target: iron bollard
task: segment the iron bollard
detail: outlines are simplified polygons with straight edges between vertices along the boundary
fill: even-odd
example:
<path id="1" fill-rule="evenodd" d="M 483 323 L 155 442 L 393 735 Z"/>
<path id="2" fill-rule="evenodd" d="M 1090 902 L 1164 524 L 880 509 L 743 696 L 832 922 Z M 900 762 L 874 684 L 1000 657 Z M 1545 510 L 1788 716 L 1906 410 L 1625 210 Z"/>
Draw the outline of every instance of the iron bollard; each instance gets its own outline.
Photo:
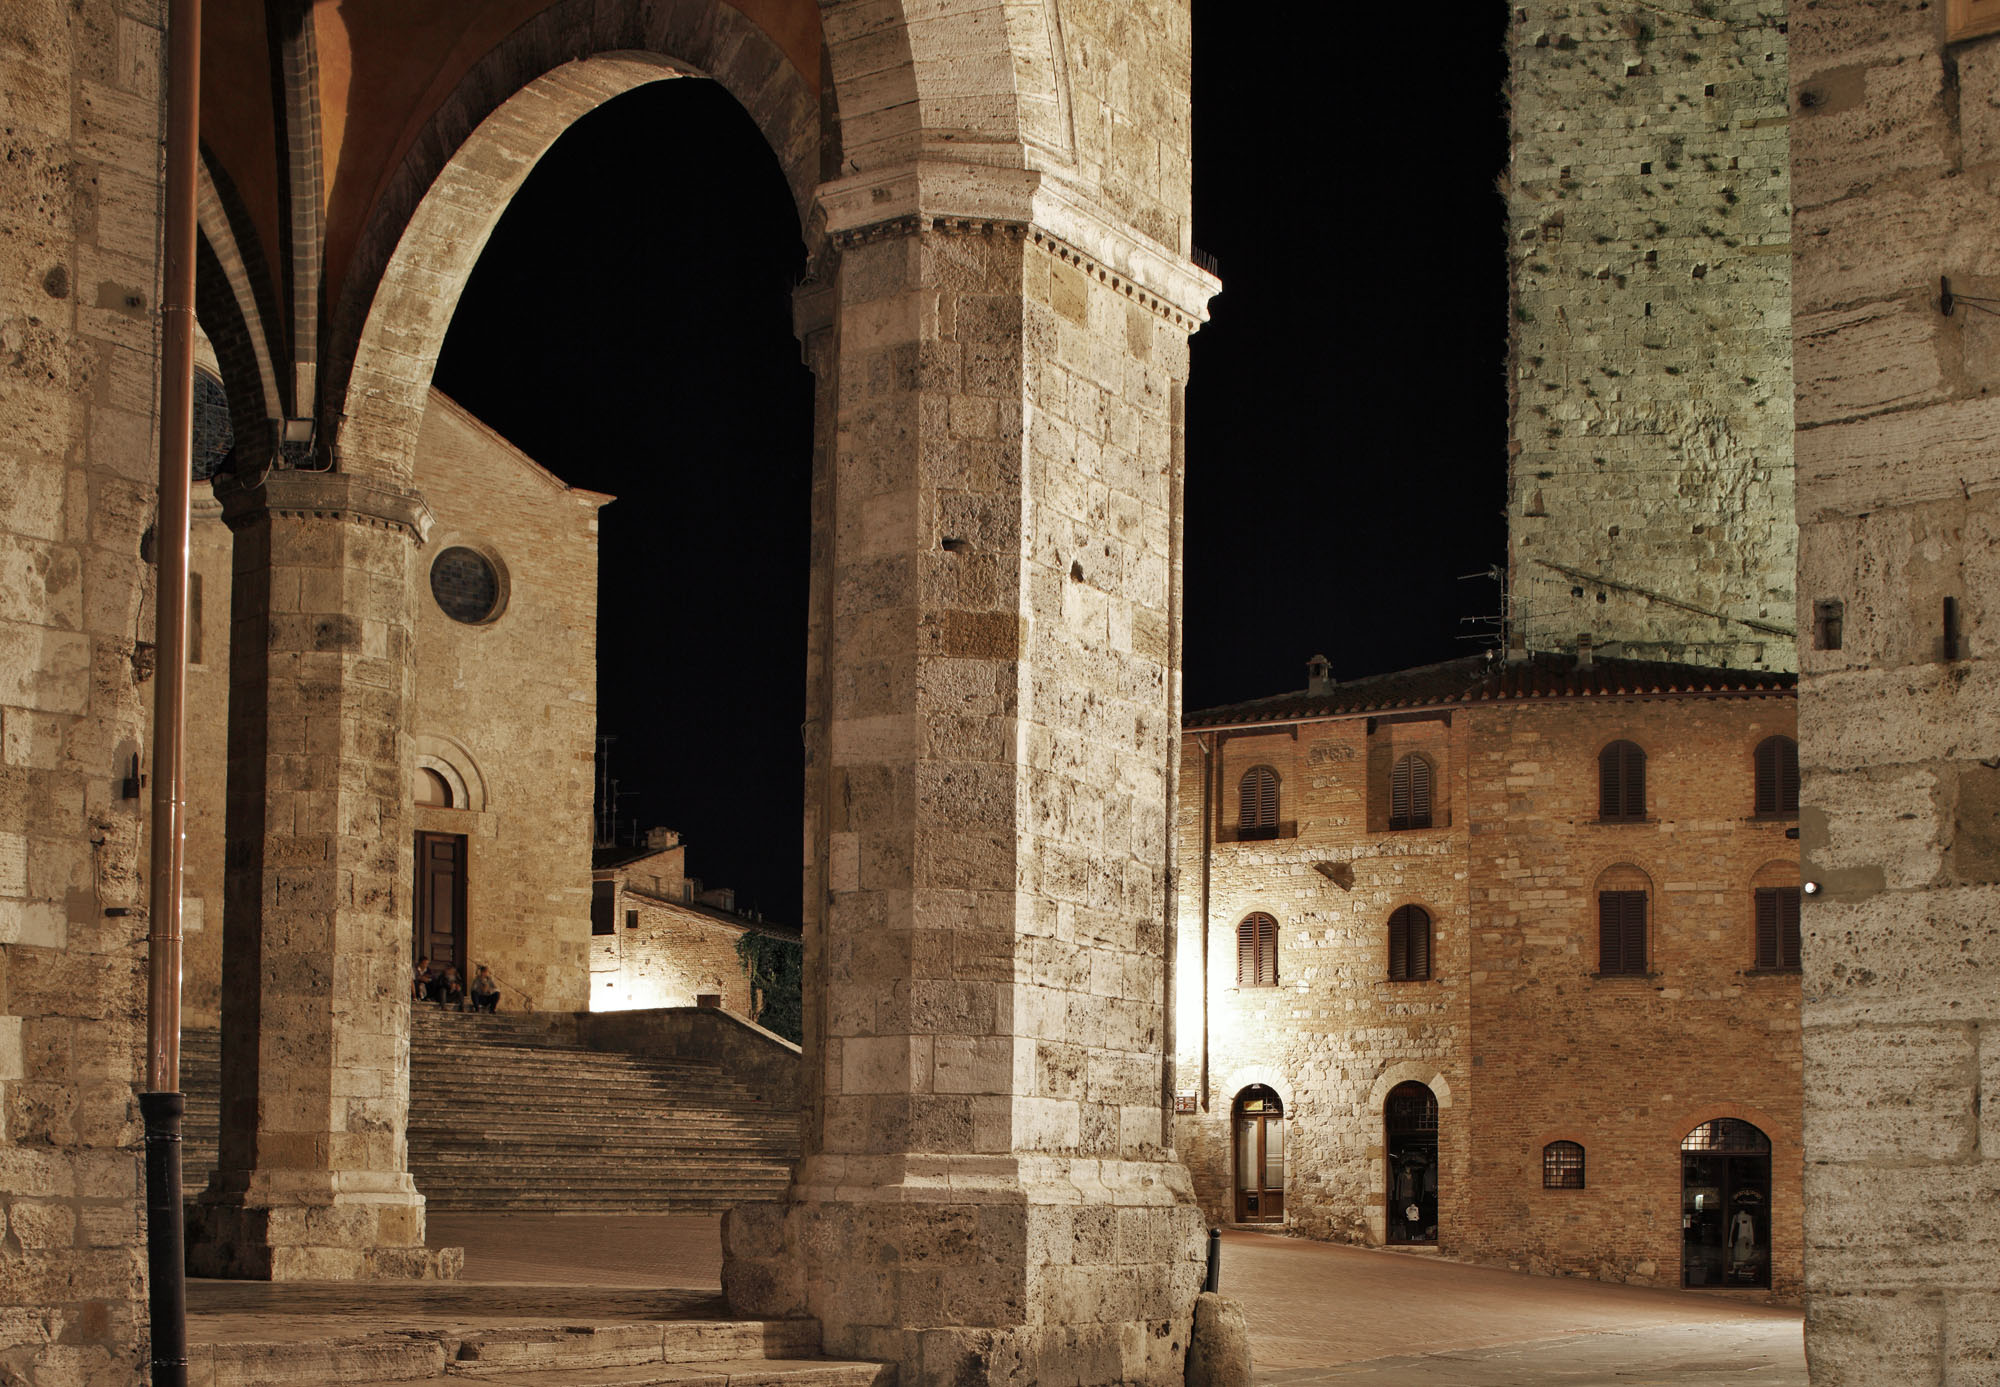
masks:
<path id="1" fill-rule="evenodd" d="M 1208 1236 L 1208 1249 L 1206 1275 L 1203 1291 L 1213 1293 L 1219 1291 L 1221 1257 L 1219 1228 L 1210 1228 Z"/>

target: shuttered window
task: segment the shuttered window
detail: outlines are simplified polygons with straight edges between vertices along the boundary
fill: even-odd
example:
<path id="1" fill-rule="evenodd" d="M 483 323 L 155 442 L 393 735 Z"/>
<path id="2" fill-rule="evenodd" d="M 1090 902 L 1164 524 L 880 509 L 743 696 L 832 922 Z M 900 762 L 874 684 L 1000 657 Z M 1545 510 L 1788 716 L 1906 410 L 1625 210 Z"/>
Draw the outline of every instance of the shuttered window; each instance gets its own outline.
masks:
<path id="1" fill-rule="evenodd" d="M 1755 814 L 1762 816 L 1793 816 L 1799 812 L 1799 770 L 1796 741 L 1786 736 L 1773 736 L 1757 745 L 1754 756 Z"/>
<path id="2" fill-rule="evenodd" d="M 1646 756 L 1644 750 L 1630 741 L 1616 741 L 1604 748 L 1599 759 L 1600 821 L 1640 821 L 1646 817 Z"/>
<path id="3" fill-rule="evenodd" d="M 1279 825 L 1278 776 L 1269 766 L 1256 766 L 1246 772 L 1241 782 L 1239 838 L 1247 840 L 1276 838 Z"/>
<path id="4" fill-rule="evenodd" d="M 1269 914 L 1258 912 L 1247 915 L 1239 925 L 1237 977 L 1238 986 L 1275 986 L 1277 982 L 1277 928 L 1275 919 Z"/>
<path id="5" fill-rule="evenodd" d="M 1427 760 L 1413 753 L 1400 758 L 1393 766 L 1391 778 L 1391 806 L 1389 824 L 1390 830 L 1425 829 L 1433 826 L 1432 768 Z"/>
<path id="6" fill-rule="evenodd" d="M 1429 979 L 1431 972 L 1431 948 L 1433 935 L 1431 917 L 1420 907 L 1406 904 L 1391 913 L 1389 925 L 1389 976 L 1391 981 L 1417 981 Z"/>
<path id="7" fill-rule="evenodd" d="M 1642 975 L 1647 971 L 1645 930 L 1646 892 L 1635 890 L 1599 892 L 1600 959 L 1598 972 L 1607 975 Z"/>
<path id="8" fill-rule="evenodd" d="M 1797 886 L 1755 889 L 1756 966 L 1760 968 L 1797 968 L 1801 964 L 1800 890 Z"/>
<path id="9" fill-rule="evenodd" d="M 1569 1141 L 1555 1141 L 1544 1147 L 1544 1189 L 1585 1189 L 1585 1149 L 1581 1144 Z"/>

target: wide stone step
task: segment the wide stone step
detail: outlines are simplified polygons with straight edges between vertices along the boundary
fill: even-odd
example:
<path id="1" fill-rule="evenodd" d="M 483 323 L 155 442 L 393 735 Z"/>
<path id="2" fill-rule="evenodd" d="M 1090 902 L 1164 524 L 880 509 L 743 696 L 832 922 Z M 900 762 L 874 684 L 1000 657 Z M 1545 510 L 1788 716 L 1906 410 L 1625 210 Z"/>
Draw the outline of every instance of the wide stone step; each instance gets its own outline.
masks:
<path id="1" fill-rule="evenodd" d="M 749 1387 L 892 1387 L 895 1369 L 879 1364 L 830 1360 L 818 1356 L 818 1328 L 812 1321 L 620 1321 L 602 1325 L 528 1324 L 465 1330 L 415 1329 L 279 1342 L 202 1343 L 197 1323 L 189 1353 L 189 1381 L 244 1387 L 297 1387 L 301 1384 L 339 1383 L 359 1387 L 427 1381 L 506 1383 L 521 1387 Z"/>

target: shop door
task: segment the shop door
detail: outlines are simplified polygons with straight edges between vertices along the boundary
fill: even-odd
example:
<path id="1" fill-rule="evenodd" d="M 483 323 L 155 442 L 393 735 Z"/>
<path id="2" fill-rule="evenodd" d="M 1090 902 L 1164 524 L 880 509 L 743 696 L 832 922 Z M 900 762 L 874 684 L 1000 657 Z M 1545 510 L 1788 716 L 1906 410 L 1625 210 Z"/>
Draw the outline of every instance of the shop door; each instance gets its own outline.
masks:
<path id="1" fill-rule="evenodd" d="M 414 957 L 430 957 L 434 971 L 441 973 L 447 967 L 456 967 L 462 980 L 468 976 L 466 953 L 466 865 L 467 839 L 463 835 L 417 832 L 415 846 L 416 878 L 414 896 Z"/>
<path id="2" fill-rule="evenodd" d="M 1282 1104 L 1275 1091 L 1260 1085 L 1246 1089 L 1237 1098 L 1234 1115 L 1235 1215 L 1236 1222 L 1282 1222 L 1284 1214 L 1284 1136 Z"/>
<path id="3" fill-rule="evenodd" d="M 1422 1083 L 1405 1083 L 1392 1090 L 1385 1105 L 1388 1194 L 1387 1241 L 1392 1244 L 1435 1244 L 1438 1239 L 1438 1110 L 1435 1095 Z"/>
<path id="4" fill-rule="evenodd" d="M 1683 1177 L 1683 1287 L 1768 1288 L 1770 1284 L 1770 1145 L 1767 1137 L 1751 1123 L 1725 1118 L 1703 1123 L 1690 1132 L 1681 1145 Z"/>

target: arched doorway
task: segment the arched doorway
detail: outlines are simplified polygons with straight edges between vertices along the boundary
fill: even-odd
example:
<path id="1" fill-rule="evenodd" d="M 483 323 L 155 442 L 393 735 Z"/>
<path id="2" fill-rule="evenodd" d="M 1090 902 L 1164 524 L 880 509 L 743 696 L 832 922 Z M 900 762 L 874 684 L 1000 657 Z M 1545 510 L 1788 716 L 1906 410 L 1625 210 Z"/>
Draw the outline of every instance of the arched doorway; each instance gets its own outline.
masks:
<path id="1" fill-rule="evenodd" d="M 1683 1224 L 1683 1287 L 1770 1287 L 1771 1149 L 1767 1135 L 1748 1121 L 1720 1117 L 1697 1125 L 1681 1141 Z"/>
<path id="2" fill-rule="evenodd" d="M 1388 1167 L 1388 1205 L 1387 1240 L 1390 1244 L 1413 1245 L 1435 1244 L 1438 1239 L 1438 1104 L 1435 1094 L 1423 1083 L 1404 1082 L 1391 1091 L 1383 1107 Z"/>
<path id="3" fill-rule="evenodd" d="M 1284 1117 L 1282 1101 L 1275 1091 L 1264 1085 L 1251 1085 L 1239 1093 L 1233 1106 L 1234 1190 L 1234 1215 L 1236 1222 L 1281 1223 L 1284 1217 Z"/>

